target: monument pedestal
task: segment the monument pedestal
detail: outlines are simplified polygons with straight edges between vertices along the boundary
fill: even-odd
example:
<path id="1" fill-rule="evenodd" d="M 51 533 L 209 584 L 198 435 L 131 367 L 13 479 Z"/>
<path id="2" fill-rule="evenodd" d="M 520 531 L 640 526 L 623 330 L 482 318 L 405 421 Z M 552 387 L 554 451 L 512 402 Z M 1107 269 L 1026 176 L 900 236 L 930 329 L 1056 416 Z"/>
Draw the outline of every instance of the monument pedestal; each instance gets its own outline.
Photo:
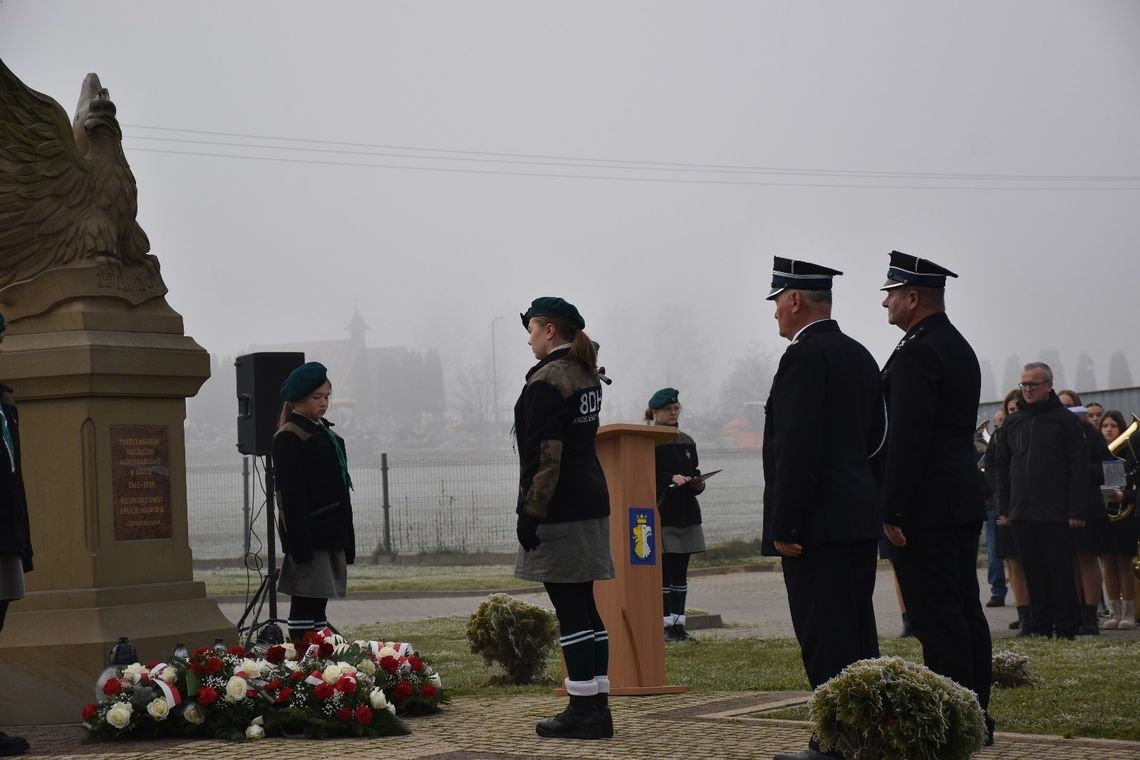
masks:
<path id="1" fill-rule="evenodd" d="M 615 579 L 594 584 L 597 605 L 609 636 L 609 676 L 612 696 L 683 693 L 687 687 L 666 685 L 664 635 L 662 619 L 662 571 L 660 562 L 659 519 L 656 508 L 655 461 L 655 442 L 676 436 L 675 428 L 643 425 L 616 424 L 601 427 L 597 435 L 597 454 L 606 477 L 610 498 L 611 546 L 615 567 Z"/>
<path id="2" fill-rule="evenodd" d="M 209 355 L 182 331 L 181 318 L 159 299 L 135 310 L 120 304 L 81 310 L 74 302 L 57 314 L 35 316 L 9 327 L 0 361 L 0 380 L 14 389 L 20 416 L 23 472 L 26 487 L 35 567 L 26 577 L 27 598 L 11 603 L 0 639 L 0 684 L 0 724 L 77 722 L 83 705 L 95 700 L 94 685 L 112 645 L 121 636 L 130 637 L 143 661 L 166 658 L 178 642 L 193 647 L 236 638 L 234 628 L 193 577 L 188 536 L 184 428 L 186 398 L 195 394 L 209 375 Z"/>

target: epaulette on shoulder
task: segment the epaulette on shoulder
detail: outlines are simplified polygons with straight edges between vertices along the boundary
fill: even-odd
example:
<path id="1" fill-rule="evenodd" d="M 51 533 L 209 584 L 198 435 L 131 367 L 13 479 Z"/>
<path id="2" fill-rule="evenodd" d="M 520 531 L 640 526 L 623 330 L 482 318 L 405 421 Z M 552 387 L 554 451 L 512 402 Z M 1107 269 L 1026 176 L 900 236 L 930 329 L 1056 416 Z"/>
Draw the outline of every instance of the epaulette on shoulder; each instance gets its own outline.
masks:
<path id="1" fill-rule="evenodd" d="M 287 421 L 283 426 L 276 431 L 275 436 L 279 435 L 286 432 L 290 433 L 296 436 L 302 441 L 304 441 L 313 434 L 305 430 L 299 425 L 292 421 Z"/>

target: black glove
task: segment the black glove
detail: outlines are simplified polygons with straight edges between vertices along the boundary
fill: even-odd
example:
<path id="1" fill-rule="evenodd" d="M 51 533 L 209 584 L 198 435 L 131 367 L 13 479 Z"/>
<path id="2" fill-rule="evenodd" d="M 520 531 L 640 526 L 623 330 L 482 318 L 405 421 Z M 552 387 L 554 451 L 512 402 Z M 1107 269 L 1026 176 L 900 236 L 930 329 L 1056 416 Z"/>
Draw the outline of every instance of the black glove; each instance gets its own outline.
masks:
<path id="1" fill-rule="evenodd" d="M 518 515 L 516 526 L 516 533 L 519 543 L 525 551 L 529 552 L 536 549 L 540 545 L 541 541 L 537 533 L 537 528 L 540 523 L 537 519 L 529 516 L 524 513 Z"/>

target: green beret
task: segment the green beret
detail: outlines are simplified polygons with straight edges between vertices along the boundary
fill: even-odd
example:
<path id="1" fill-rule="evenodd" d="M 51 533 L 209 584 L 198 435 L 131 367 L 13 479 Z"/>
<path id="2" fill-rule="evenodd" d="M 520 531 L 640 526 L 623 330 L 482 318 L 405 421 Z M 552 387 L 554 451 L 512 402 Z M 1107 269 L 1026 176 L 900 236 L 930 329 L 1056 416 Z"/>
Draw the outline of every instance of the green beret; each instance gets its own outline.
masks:
<path id="1" fill-rule="evenodd" d="M 585 328 L 585 323 L 575 306 L 558 297 L 540 297 L 533 300 L 529 309 L 520 315 L 523 327 L 529 329 L 530 318 L 537 316 L 544 316 L 556 318 L 576 326 L 580 330 Z"/>
<path id="2" fill-rule="evenodd" d="M 308 362 L 295 369 L 286 377 L 281 386 L 281 396 L 284 401 L 294 402 L 303 399 L 327 381 L 327 367 L 317 362 Z"/>
<path id="3" fill-rule="evenodd" d="M 670 404 L 678 402 L 679 391 L 677 389 L 666 387 L 655 392 L 651 397 L 648 403 L 649 409 L 655 410 L 663 408 Z"/>

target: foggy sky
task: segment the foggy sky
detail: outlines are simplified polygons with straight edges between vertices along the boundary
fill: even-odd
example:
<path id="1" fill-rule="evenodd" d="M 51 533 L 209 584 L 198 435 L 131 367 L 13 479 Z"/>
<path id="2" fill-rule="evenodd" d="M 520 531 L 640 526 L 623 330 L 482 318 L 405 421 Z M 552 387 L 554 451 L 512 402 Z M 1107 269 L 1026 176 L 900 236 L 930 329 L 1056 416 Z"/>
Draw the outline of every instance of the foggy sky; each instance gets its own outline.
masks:
<path id="1" fill-rule="evenodd" d="M 561 295 L 578 305 L 616 383 L 610 391 L 622 409 L 635 413 L 654 388 L 675 383 L 690 401 L 712 396 L 734 359 L 756 345 L 777 357 L 783 349 L 766 295 L 773 254 L 806 259 L 845 271 L 835 284 L 836 319 L 883 362 L 901 336 L 878 304 L 891 248 L 930 258 L 961 275 L 948 286 L 948 311 L 1000 382 L 1010 353 L 1025 362 L 1055 348 L 1072 382 L 1081 351 L 1092 356 L 1099 386 L 1107 385 L 1110 353 L 1123 349 L 1140 383 L 1140 346 L 1136 340 L 1140 178 L 1140 2 L 1032 0 L 939 3 L 607 2 L 76 2 L 5 0 L 0 5 L 0 56 L 26 84 L 58 100 L 71 117 L 84 74 L 97 71 L 117 106 L 128 159 L 139 183 L 139 217 L 188 333 L 214 354 L 233 355 L 254 344 L 342 337 L 355 307 L 370 326 L 369 344 L 441 349 L 446 370 L 489 361 L 492 329 L 502 406 L 509 406 L 532 359 L 517 315 L 537 295 Z M 276 142 L 208 133 L 230 133 L 318 142 Z M 257 156 L 259 161 L 182 153 Z"/>

